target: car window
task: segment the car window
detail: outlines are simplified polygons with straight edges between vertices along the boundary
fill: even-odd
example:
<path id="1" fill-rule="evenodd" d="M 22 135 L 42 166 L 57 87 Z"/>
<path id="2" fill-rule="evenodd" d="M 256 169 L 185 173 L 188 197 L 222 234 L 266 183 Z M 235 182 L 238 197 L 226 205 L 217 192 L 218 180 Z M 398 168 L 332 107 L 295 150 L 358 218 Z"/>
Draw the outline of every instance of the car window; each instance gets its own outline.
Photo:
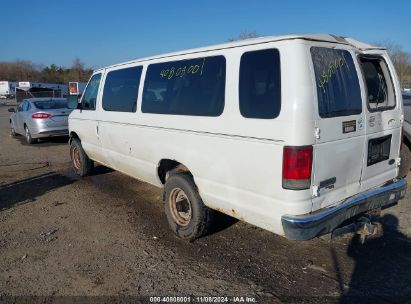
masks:
<path id="1" fill-rule="evenodd" d="M 82 103 L 82 109 L 87 110 L 95 110 L 98 91 L 100 83 L 101 77 L 101 73 L 92 76 L 87 86 L 83 95 L 81 103 Z"/>
<path id="2" fill-rule="evenodd" d="M 105 81 L 102 102 L 103 109 L 107 111 L 136 112 L 137 97 L 138 93 L 140 79 L 142 71 L 142 66 L 137 67 L 133 67 L 109 72 Z"/>
<path id="3" fill-rule="evenodd" d="M 366 84 L 367 96 L 367 105 L 370 111 L 378 111 L 395 107 L 395 95 L 394 90 L 389 72 L 388 67 L 384 60 L 380 57 L 365 56 L 361 56 L 360 59 L 362 70 Z"/>
<path id="4" fill-rule="evenodd" d="M 29 104 L 25 101 L 22 103 L 22 107 L 21 108 L 23 112 L 27 111 L 27 104 Z"/>
<path id="5" fill-rule="evenodd" d="M 147 113 L 167 114 L 201 116 L 218 116 L 222 113 L 224 108 L 225 86 L 226 64 L 224 56 L 215 56 L 176 61 L 148 65 L 144 86 L 142 100 L 142 112 Z"/>
<path id="6" fill-rule="evenodd" d="M 58 109 L 67 108 L 67 101 L 65 100 L 46 100 L 42 101 L 35 101 L 34 104 L 36 108 L 41 110 L 54 109 Z"/>
<path id="7" fill-rule="evenodd" d="M 26 110 L 27 112 L 27 107 L 28 103 L 29 102 L 25 101 L 21 104 L 21 111 L 25 112 Z"/>
<path id="8" fill-rule="evenodd" d="M 359 114 L 362 112 L 362 104 L 361 93 L 359 84 L 359 80 L 351 54 L 347 51 L 322 47 L 312 47 L 310 51 L 314 68 L 318 100 L 318 108 L 320 117 L 325 118 L 344 116 Z"/>
<path id="9" fill-rule="evenodd" d="M 269 49 L 249 52 L 244 53 L 241 58 L 240 68 L 239 97 L 240 111 L 242 115 L 247 118 L 255 118 L 268 119 L 278 117 L 281 106 L 281 85 L 280 60 L 279 51 L 275 49 Z"/>
<path id="10" fill-rule="evenodd" d="M 406 105 L 411 105 L 411 94 L 402 94 L 403 102 Z"/>

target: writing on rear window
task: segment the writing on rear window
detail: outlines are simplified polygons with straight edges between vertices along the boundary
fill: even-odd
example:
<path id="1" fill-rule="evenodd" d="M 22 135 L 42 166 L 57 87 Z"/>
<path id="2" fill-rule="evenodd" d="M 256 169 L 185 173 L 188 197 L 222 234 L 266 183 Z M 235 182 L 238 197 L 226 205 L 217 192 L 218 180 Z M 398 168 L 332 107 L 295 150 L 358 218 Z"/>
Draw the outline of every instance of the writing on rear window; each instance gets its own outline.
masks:
<path id="1" fill-rule="evenodd" d="M 328 84 L 328 83 L 332 76 L 336 74 L 336 70 L 344 66 L 344 58 L 340 57 L 336 59 L 328 65 L 328 70 L 324 70 L 321 76 L 321 78 L 319 82 L 319 86 L 325 93 L 326 88 L 325 85 Z"/>

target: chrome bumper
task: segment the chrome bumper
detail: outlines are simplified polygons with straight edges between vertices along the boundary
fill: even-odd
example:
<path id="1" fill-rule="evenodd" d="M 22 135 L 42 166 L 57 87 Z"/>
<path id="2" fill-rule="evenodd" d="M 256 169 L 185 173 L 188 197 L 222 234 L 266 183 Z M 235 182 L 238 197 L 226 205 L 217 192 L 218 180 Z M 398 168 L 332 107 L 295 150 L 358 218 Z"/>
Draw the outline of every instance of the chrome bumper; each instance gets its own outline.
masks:
<path id="1" fill-rule="evenodd" d="M 301 215 L 286 215 L 282 216 L 282 224 L 286 238 L 293 240 L 308 240 L 320 235 L 326 234 L 331 232 L 346 220 L 351 218 L 366 211 L 386 206 L 394 203 L 404 197 L 407 186 L 406 180 L 402 179 L 395 182 L 378 188 L 372 189 L 349 198 L 338 205 L 333 207 L 320 209 L 312 213 Z"/>

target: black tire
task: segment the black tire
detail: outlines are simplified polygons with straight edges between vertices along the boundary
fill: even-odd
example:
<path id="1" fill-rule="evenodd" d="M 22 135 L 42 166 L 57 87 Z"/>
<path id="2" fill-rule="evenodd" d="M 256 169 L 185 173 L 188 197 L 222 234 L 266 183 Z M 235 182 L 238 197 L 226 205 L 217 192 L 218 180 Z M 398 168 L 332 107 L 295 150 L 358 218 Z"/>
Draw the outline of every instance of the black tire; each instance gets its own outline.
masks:
<path id="1" fill-rule="evenodd" d="M 400 162 L 398 177 L 401 178 L 405 178 L 409 172 L 411 168 L 411 152 L 409 148 L 404 143 L 400 151 L 401 164 Z"/>
<path id="2" fill-rule="evenodd" d="M 167 180 L 164 187 L 163 200 L 166 216 L 171 229 L 180 238 L 192 241 L 206 234 L 212 226 L 214 214 L 213 210 L 205 206 L 197 190 L 197 188 L 191 175 L 187 173 L 172 174 Z M 179 201 L 175 198 L 181 194 L 181 200 Z"/>
<path id="3" fill-rule="evenodd" d="M 28 144 L 32 144 L 38 141 L 37 140 L 37 139 L 32 138 L 32 137 L 29 130 L 27 126 L 25 126 L 25 135 L 26 141 Z"/>
<path id="4" fill-rule="evenodd" d="M 72 163 L 72 166 L 76 174 L 82 177 L 87 175 L 91 173 L 94 165 L 94 163 L 86 154 L 82 147 L 81 142 L 77 139 L 75 138 L 71 140 L 70 147 L 70 155 Z"/>
<path id="5" fill-rule="evenodd" d="M 16 137 L 17 135 L 17 133 L 16 133 L 14 128 L 11 122 L 10 124 L 10 134 L 12 137 Z"/>

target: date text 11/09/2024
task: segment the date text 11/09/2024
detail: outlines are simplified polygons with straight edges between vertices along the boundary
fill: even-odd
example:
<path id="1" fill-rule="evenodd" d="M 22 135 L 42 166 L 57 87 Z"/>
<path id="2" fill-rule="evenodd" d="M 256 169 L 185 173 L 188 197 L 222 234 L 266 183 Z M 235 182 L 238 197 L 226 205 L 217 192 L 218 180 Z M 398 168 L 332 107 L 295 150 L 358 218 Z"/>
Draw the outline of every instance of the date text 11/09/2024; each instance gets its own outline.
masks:
<path id="1" fill-rule="evenodd" d="M 158 297 L 150 297 L 150 303 L 256 303 L 256 297 L 240 296 L 229 297 L 225 296 L 160 296 Z"/>

